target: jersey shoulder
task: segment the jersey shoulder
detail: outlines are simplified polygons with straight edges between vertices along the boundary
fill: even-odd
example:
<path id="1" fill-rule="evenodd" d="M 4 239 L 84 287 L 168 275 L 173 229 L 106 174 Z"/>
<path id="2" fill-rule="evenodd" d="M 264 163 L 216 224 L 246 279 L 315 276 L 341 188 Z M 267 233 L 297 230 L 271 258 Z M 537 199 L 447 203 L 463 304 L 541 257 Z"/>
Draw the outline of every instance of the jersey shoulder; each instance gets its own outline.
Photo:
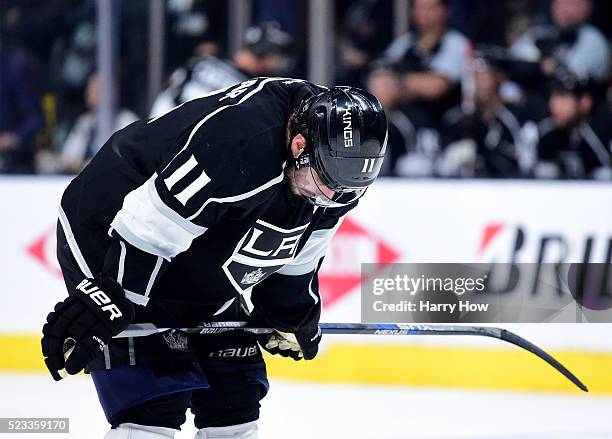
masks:
<path id="1" fill-rule="evenodd" d="M 284 163 L 286 152 L 286 126 L 290 111 L 298 100 L 307 95 L 320 92 L 324 89 L 306 81 L 287 78 L 266 78 L 262 77 L 249 80 L 218 90 L 200 98 L 185 103 L 162 116 L 148 121 L 149 135 L 153 140 L 158 137 L 174 138 L 175 148 L 169 152 L 168 161 L 179 153 L 188 161 L 192 153 L 197 161 L 203 163 L 212 163 L 210 172 L 219 172 L 242 181 L 248 181 L 249 185 L 259 185 L 277 176 Z"/>

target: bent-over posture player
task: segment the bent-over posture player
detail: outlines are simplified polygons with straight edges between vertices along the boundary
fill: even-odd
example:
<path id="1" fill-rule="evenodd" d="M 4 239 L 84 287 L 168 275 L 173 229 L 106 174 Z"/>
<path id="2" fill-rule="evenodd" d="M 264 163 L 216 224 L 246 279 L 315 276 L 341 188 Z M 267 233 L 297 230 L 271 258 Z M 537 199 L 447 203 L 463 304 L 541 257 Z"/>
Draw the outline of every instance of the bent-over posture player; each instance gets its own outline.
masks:
<path id="1" fill-rule="evenodd" d="M 305 81 L 285 78 L 256 78 L 185 103 L 162 116 L 136 122 L 113 135 L 86 168 L 68 185 L 61 202 L 58 229 L 58 256 L 69 294 L 49 315 L 43 329 L 42 348 L 47 366 L 56 381 L 85 369 L 91 373 L 103 409 L 112 428 L 105 438 L 171 438 L 184 422 L 187 408 L 193 411 L 199 438 L 256 438 L 259 403 L 268 390 L 265 366 L 258 344 L 272 353 L 299 359 L 314 359 L 321 336 L 318 327 L 321 305 L 316 276 L 328 243 L 344 217 L 379 174 L 385 151 L 388 125 L 378 99 L 363 90 L 345 87 L 324 88 Z M 176 330 L 145 337 L 112 339 L 131 323 L 152 323 L 169 327 L 188 327 L 204 321 L 248 320 L 277 330 L 259 341 L 253 334 L 188 335 Z"/>

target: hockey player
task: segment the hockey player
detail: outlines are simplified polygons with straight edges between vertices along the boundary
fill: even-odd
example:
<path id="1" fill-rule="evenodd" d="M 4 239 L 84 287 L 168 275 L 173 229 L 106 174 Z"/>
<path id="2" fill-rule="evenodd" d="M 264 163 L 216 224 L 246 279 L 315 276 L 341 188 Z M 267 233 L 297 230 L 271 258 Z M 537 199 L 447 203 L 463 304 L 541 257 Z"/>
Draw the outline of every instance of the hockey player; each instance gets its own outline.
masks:
<path id="1" fill-rule="evenodd" d="M 184 422 L 187 407 L 192 408 L 199 438 L 256 438 L 259 403 L 268 390 L 265 366 L 257 341 L 271 353 L 299 359 L 314 359 L 320 339 L 318 324 L 321 304 L 316 276 L 328 243 L 343 218 L 377 177 L 386 147 L 386 118 L 376 97 L 364 91 L 346 87 L 322 88 L 306 81 L 282 78 L 256 78 L 186 103 L 161 117 L 136 122 L 113 135 L 64 193 L 61 204 L 58 229 L 58 256 L 70 297 L 57 304 L 43 328 L 42 348 L 47 366 L 55 380 L 88 367 L 111 428 L 106 438 L 171 438 Z M 178 330 L 141 338 L 112 338 L 133 322 L 184 327 L 202 322 L 244 319 L 275 328 L 277 332 L 260 340 L 247 333 L 188 336 Z"/>

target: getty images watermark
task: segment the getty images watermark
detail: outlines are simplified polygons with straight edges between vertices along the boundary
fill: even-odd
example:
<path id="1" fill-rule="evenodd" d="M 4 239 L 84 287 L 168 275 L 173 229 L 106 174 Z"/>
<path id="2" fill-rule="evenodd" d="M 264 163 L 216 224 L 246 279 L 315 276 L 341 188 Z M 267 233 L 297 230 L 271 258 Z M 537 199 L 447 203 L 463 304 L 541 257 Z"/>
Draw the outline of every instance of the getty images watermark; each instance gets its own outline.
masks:
<path id="1" fill-rule="evenodd" d="M 362 322 L 367 323 L 381 322 L 392 323 L 477 323 L 612 322 L 612 270 L 610 264 L 541 264 L 362 264 Z"/>

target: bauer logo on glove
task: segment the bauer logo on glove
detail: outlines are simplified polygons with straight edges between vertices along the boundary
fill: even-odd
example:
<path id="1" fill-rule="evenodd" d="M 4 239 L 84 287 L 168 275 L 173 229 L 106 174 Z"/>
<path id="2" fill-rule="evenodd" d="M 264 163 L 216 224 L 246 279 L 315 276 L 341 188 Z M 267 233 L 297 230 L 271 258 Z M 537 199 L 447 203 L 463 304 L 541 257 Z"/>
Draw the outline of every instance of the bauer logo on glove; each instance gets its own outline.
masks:
<path id="1" fill-rule="evenodd" d="M 122 316 L 123 315 L 119 309 L 115 304 L 111 303 L 111 299 L 100 289 L 89 280 L 85 279 L 75 288 L 78 290 L 89 296 L 96 304 L 101 306 L 101 311 L 110 311 L 110 320 L 113 320 Z"/>
<path id="2" fill-rule="evenodd" d="M 125 298 L 123 290 L 119 284 L 111 279 L 99 276 L 95 279 L 85 279 L 76 286 L 77 292 L 56 305 L 53 311 L 47 317 L 47 321 L 43 327 L 42 350 L 45 359 L 45 363 L 54 379 L 58 381 L 68 374 L 75 374 L 84 369 L 86 365 L 96 357 L 113 336 L 125 329 L 134 318 L 135 311 L 131 302 Z"/>

